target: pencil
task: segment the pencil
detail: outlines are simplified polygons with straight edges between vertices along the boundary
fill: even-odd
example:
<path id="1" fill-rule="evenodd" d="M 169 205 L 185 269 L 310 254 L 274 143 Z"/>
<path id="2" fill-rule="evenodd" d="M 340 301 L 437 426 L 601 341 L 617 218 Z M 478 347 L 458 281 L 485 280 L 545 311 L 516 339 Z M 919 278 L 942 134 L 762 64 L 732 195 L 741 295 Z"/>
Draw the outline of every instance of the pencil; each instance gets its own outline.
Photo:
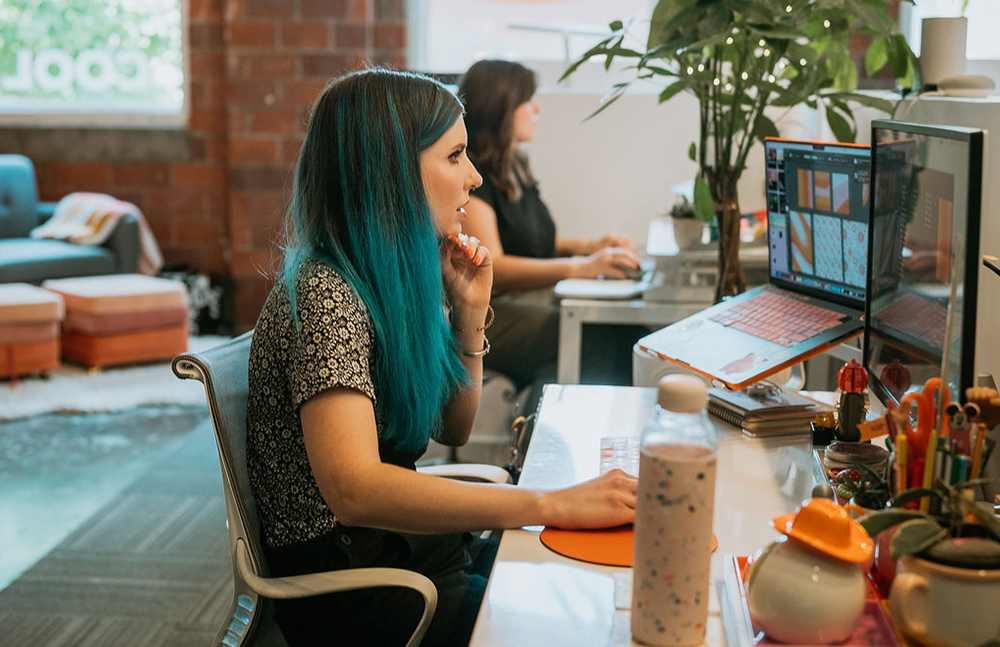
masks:
<path id="1" fill-rule="evenodd" d="M 896 454 L 897 494 L 909 488 L 908 467 L 908 460 L 907 451 L 908 453 L 907 439 L 905 433 L 897 434 L 896 447 Z"/>
<path id="2" fill-rule="evenodd" d="M 932 428 L 929 435 L 925 457 L 925 462 L 921 486 L 925 489 L 930 489 L 932 485 L 935 474 L 938 443 L 938 432 Z M 930 507 L 930 498 L 925 496 L 920 499 L 920 511 L 927 513 Z"/>

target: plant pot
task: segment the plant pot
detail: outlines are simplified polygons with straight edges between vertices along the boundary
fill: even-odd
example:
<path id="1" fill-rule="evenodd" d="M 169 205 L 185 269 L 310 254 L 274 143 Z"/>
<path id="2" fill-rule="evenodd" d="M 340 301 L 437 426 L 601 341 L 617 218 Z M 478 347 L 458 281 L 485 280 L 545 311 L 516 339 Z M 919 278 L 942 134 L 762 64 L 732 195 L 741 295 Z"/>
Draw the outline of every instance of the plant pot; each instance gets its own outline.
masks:
<path id="1" fill-rule="evenodd" d="M 920 57 L 921 79 L 925 88 L 937 89 L 938 84 L 944 79 L 964 75 L 966 65 L 967 17 L 933 17 L 923 19 L 921 23 L 921 52 Z"/>
<path id="2" fill-rule="evenodd" d="M 908 555 L 897 561 L 897 573 L 890 590 L 889 607 L 897 626 L 904 634 L 929 647 L 977 647 L 991 640 L 1000 640 L 1000 569 L 978 569 L 947 566 Z"/>
<path id="3" fill-rule="evenodd" d="M 683 251 L 691 249 L 702 241 L 705 225 L 703 222 L 694 218 L 671 218 L 673 225 L 674 238 L 678 248 Z"/>

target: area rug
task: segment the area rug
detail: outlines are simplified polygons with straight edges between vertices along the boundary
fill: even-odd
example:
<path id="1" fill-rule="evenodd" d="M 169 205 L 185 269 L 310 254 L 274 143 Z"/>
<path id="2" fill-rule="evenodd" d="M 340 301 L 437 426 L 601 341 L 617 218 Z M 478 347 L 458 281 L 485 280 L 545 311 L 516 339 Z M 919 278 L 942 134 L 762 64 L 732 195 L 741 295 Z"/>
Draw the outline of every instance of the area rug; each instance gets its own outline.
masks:
<path id="1" fill-rule="evenodd" d="M 43 413 L 93 413 L 118 411 L 146 405 L 168 405 L 199 406 L 205 403 L 203 386 L 198 381 L 178 379 L 171 370 L 169 361 L 107 368 L 92 372 L 76 364 L 65 364 L 47 377 L 25 377 L 16 382 L 0 381 L 0 423 Z M 228 337 L 218 336 L 191 337 L 188 348 L 190 352 L 198 352 L 226 341 Z"/>

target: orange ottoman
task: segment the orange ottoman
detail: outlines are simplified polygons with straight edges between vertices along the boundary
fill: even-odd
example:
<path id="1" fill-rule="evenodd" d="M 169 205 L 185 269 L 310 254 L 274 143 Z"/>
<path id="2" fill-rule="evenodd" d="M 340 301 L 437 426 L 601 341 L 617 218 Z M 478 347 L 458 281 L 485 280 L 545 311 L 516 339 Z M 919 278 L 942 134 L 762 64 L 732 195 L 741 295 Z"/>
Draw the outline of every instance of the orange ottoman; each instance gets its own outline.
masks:
<path id="1" fill-rule="evenodd" d="M 93 367 L 97 367 L 169 359 L 187 350 L 188 326 L 188 309 L 186 289 L 182 283 L 138 274 L 124 274 L 51 280 L 43 283 L 44 288 L 60 295 L 65 302 L 66 314 L 62 337 L 62 353 L 64 359 Z"/>
<path id="2" fill-rule="evenodd" d="M 58 368 L 60 363 L 60 336 L 59 325 L 64 313 L 63 302 L 59 296 L 38 287 L 24 283 L 0 284 L 0 378 L 15 378 L 20 375 L 49 371 Z"/>

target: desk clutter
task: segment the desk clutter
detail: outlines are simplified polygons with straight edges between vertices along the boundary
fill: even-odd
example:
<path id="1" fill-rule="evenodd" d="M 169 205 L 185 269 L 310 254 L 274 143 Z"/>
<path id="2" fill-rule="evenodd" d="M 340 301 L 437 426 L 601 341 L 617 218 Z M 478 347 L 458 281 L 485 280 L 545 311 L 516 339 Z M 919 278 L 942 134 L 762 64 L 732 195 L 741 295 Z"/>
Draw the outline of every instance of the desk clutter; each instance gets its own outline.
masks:
<path id="1" fill-rule="evenodd" d="M 18 283 L 0 285 L 0 378 L 42 373 L 58 368 L 61 359 L 94 368 L 108 366 L 168 359 L 187 350 L 189 312 L 186 288 L 179 282 L 137 274 L 112 275 L 51 280 L 43 283 L 41 287 Z"/>

